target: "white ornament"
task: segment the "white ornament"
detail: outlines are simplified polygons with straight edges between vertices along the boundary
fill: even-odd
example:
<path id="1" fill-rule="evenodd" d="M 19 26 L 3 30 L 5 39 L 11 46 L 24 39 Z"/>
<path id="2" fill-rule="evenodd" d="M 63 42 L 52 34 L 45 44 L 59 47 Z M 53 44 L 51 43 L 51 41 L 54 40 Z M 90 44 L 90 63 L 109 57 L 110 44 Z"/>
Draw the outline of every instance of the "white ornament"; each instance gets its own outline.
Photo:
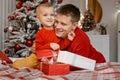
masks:
<path id="1" fill-rule="evenodd" d="M 31 28 L 31 24 L 28 24 L 27 27 L 28 28 L 30 29 Z"/>
<path id="2" fill-rule="evenodd" d="M 24 18 L 23 21 L 26 22 L 27 20 L 28 19 Z"/>
<path id="3" fill-rule="evenodd" d="M 13 27 L 11 26 L 9 26 L 9 30 L 12 31 L 13 29 Z"/>
<path id="4" fill-rule="evenodd" d="M 30 35 L 26 34 L 25 37 L 26 38 Z"/>

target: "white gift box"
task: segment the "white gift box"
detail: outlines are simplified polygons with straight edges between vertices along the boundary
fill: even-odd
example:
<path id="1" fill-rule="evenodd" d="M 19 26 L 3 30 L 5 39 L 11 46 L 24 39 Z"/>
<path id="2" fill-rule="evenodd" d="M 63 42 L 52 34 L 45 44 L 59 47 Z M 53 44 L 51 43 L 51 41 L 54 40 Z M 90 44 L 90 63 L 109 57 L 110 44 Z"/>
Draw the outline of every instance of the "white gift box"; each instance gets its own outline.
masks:
<path id="1" fill-rule="evenodd" d="M 59 51 L 58 58 L 57 57 L 57 62 L 60 62 L 68 64 L 72 66 L 84 69 L 93 70 L 94 70 L 96 62 L 96 61 L 89 58 L 84 57 L 70 52 L 66 51 Z"/>

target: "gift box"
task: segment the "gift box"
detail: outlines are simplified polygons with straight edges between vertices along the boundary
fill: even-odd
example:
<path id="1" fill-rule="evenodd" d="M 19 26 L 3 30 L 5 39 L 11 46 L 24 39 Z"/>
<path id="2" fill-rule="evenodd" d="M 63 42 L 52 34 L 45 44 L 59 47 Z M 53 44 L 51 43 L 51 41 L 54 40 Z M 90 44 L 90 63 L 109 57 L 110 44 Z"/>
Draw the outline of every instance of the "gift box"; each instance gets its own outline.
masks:
<path id="1" fill-rule="evenodd" d="M 7 62 L 8 63 L 12 63 L 12 60 L 8 57 L 0 50 L 0 60 L 3 60 Z"/>
<path id="2" fill-rule="evenodd" d="M 41 68 L 43 73 L 47 74 L 48 75 L 64 75 L 69 73 L 70 72 L 70 68 L 69 64 L 57 63 L 50 64 L 42 62 L 42 68 Z"/>
<path id="3" fill-rule="evenodd" d="M 40 59 L 44 57 L 49 58 L 49 57 L 53 57 L 53 54 L 58 54 L 58 51 L 54 51 L 50 49 L 42 49 L 44 50 L 40 50 L 36 51 L 36 56 L 37 54 L 38 59 Z"/>
<path id="4" fill-rule="evenodd" d="M 79 55 L 66 51 L 59 51 L 58 58 L 57 57 L 57 62 L 60 62 L 65 63 L 78 68 L 83 69 L 94 70 L 96 62 L 95 60 L 85 57 Z"/>

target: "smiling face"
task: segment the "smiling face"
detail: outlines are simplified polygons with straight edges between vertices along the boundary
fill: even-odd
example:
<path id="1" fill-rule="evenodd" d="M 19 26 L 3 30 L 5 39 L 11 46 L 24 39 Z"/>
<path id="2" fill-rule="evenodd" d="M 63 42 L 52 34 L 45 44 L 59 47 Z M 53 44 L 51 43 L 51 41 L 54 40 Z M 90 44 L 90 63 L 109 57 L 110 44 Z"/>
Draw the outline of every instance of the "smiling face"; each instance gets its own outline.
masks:
<path id="1" fill-rule="evenodd" d="M 65 38 L 67 37 L 69 32 L 74 31 L 78 25 L 78 22 L 80 18 L 80 13 L 79 8 L 78 8 L 75 6 L 71 4 L 68 4 L 61 6 L 56 10 L 57 14 L 55 24 L 55 28 L 56 34 L 58 37 Z"/>
<path id="2" fill-rule="evenodd" d="M 43 26 L 43 27 L 48 28 L 52 28 L 54 23 L 54 10 L 52 6 L 49 7 L 45 6 L 39 6 L 37 10 L 37 18 L 41 23 Z"/>
<path id="3" fill-rule="evenodd" d="M 59 13 L 56 17 L 55 26 L 56 36 L 63 38 L 66 38 L 67 37 L 69 32 L 74 31 L 77 26 L 77 22 L 72 22 L 71 16 L 67 16 L 60 14 Z"/>

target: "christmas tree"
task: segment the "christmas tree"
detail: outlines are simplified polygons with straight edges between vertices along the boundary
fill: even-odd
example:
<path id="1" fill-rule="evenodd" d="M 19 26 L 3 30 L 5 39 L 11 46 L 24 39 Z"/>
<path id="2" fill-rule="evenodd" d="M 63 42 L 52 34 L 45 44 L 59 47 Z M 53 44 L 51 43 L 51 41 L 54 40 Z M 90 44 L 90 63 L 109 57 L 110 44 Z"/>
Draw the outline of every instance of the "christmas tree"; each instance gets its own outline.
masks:
<path id="1" fill-rule="evenodd" d="M 84 17 L 81 22 L 82 28 L 81 29 L 86 32 L 89 31 L 93 30 L 94 28 L 95 30 L 96 24 L 94 18 L 94 17 L 90 11 L 91 10 L 86 10 L 85 15 L 84 13 Z"/>
<path id="2" fill-rule="evenodd" d="M 8 16 L 9 22 L 9 26 L 4 28 L 4 32 L 8 34 L 8 36 L 4 43 L 5 43 L 5 47 L 4 51 L 7 56 L 12 57 L 17 57 L 15 58 L 22 57 L 26 57 L 30 55 L 31 46 L 33 45 L 35 39 L 35 35 L 39 28 L 40 29 L 41 29 L 41 25 L 40 22 L 37 21 L 36 16 L 35 10 L 37 6 L 38 5 L 43 2 L 49 2 L 53 4 L 55 8 L 55 10 L 58 6 L 62 1 L 63 0 L 17 0 L 16 3 L 16 10 L 12 12 L 12 14 Z"/>

